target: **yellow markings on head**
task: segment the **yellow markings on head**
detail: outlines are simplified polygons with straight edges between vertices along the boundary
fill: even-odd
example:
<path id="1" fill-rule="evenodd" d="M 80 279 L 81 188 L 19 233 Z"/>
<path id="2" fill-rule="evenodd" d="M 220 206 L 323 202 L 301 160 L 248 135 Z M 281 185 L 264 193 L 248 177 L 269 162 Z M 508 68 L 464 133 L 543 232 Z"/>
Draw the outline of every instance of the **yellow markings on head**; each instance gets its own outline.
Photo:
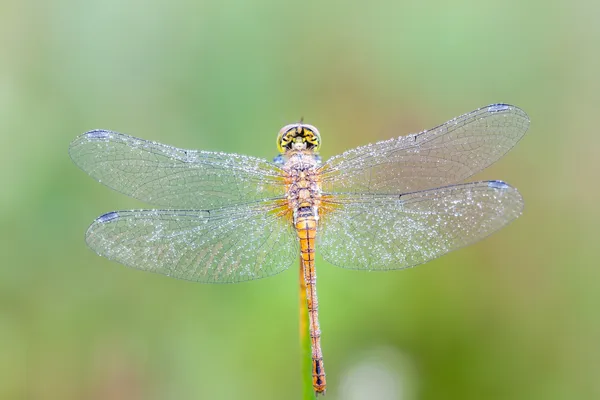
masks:
<path id="1" fill-rule="evenodd" d="M 291 150 L 310 150 L 315 153 L 318 153 L 321 144 L 320 133 L 314 126 L 301 123 L 297 123 L 284 126 L 279 132 L 277 139 L 277 147 L 280 153 L 283 154 Z"/>

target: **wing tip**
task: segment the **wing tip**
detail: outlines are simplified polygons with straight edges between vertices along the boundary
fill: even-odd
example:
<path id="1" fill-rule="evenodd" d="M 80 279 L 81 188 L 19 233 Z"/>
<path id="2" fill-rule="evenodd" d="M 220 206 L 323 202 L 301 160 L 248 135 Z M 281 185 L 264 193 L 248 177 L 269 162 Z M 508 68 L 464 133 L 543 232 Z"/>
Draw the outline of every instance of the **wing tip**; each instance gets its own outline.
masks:
<path id="1" fill-rule="evenodd" d="M 521 216 L 524 210 L 524 200 L 518 189 L 501 180 L 489 180 L 491 181 L 486 181 L 487 185 L 490 189 L 494 189 L 500 192 L 511 192 L 507 195 L 511 195 L 515 197 L 515 201 L 519 203 L 519 207 L 514 214 L 514 218 L 510 219 L 513 220 Z"/>
<path id="2" fill-rule="evenodd" d="M 68 151 L 71 158 L 74 162 L 78 165 L 76 158 L 76 152 L 78 147 L 86 143 L 93 142 L 106 142 L 113 137 L 113 135 L 116 133 L 108 130 L 98 129 L 94 129 L 79 135 L 70 143 Z"/>
<path id="3" fill-rule="evenodd" d="M 524 110 L 517 106 L 511 104 L 505 103 L 496 103 L 483 107 L 488 113 L 493 114 L 507 113 L 520 115 L 523 119 L 527 121 L 527 126 L 530 122 L 530 119 L 528 115 Z"/>

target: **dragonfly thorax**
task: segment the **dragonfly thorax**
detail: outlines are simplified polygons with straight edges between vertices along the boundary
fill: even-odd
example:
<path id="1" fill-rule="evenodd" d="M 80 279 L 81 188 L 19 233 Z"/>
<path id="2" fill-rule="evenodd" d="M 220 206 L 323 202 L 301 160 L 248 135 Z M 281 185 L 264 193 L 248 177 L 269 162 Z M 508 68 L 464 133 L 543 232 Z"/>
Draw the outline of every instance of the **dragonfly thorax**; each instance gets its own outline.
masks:
<path id="1" fill-rule="evenodd" d="M 318 218 L 318 207 L 320 206 L 321 192 L 321 187 L 318 170 L 319 166 L 319 159 L 312 154 L 292 151 L 283 168 L 286 174 L 286 195 L 290 209 L 294 211 L 294 218 L 299 209 L 311 209 L 314 217 Z"/>

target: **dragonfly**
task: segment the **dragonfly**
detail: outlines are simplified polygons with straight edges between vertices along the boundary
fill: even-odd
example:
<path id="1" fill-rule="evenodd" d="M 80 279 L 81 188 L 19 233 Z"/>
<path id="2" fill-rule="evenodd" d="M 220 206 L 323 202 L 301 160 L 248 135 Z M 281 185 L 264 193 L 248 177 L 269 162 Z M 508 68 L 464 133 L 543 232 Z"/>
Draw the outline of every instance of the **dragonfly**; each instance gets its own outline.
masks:
<path id="1" fill-rule="evenodd" d="M 127 266 L 176 278 L 205 283 L 234 283 L 272 276 L 287 269 L 299 258 L 306 291 L 311 347 L 313 389 L 316 394 L 325 394 L 326 386 L 318 313 L 315 260 L 317 249 L 327 262 L 343 268 L 372 271 L 395 270 L 418 265 L 482 239 L 516 219 L 522 212 L 523 200 L 517 189 L 499 180 L 460 183 L 504 156 L 522 138 L 529 126 L 528 115 L 515 105 L 493 104 L 462 115 L 432 129 L 355 148 L 322 162 L 320 156 L 321 136 L 316 127 L 302 122 L 286 125 L 278 132 L 276 144 L 279 153 L 272 161 L 244 155 L 182 149 L 106 130 L 93 130 L 79 136 L 70 144 L 69 153 L 75 164 L 98 181 L 119 192 L 155 206 L 160 209 L 114 211 L 103 214 L 92 223 L 85 235 L 88 246 L 99 255 Z"/>

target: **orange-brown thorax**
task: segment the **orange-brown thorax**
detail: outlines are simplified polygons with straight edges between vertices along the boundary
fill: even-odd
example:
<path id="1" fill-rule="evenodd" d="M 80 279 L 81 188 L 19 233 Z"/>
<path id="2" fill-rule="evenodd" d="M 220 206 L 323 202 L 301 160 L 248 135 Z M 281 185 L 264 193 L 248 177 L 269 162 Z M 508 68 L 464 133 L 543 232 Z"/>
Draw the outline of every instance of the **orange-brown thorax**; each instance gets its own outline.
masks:
<path id="1" fill-rule="evenodd" d="M 293 212 L 295 225 L 300 211 L 306 212 L 310 210 L 310 214 L 318 221 L 318 209 L 320 205 L 321 191 L 321 186 L 318 171 L 318 161 L 312 154 L 301 152 L 293 152 L 288 158 L 283 168 L 286 173 L 286 195 L 289 207 Z"/>

